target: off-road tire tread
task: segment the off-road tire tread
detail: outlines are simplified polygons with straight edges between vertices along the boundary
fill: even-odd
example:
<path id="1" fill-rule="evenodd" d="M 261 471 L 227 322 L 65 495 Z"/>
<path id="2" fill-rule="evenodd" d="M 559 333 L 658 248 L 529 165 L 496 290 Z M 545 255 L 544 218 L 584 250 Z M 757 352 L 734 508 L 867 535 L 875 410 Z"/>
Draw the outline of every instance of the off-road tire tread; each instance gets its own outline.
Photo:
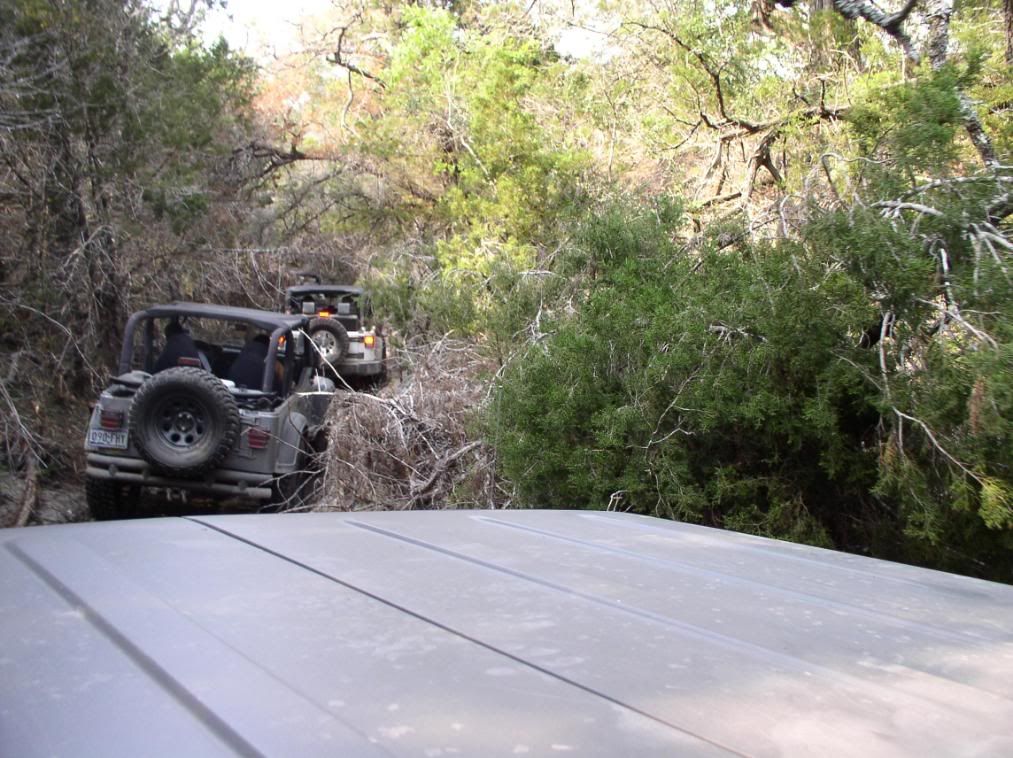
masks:
<path id="1" fill-rule="evenodd" d="M 350 340 L 346 328 L 338 321 L 334 319 L 322 318 L 317 317 L 310 321 L 307 331 L 311 339 L 316 331 L 324 330 L 330 332 L 336 339 L 340 348 L 339 355 L 331 362 L 332 364 L 345 358 L 348 354 Z"/>
<path id="2" fill-rule="evenodd" d="M 240 434 L 241 426 L 239 411 L 234 399 L 226 386 L 215 376 L 202 369 L 194 367 L 175 367 L 154 375 L 137 392 L 131 405 L 129 425 L 134 444 L 143 458 L 158 472 L 181 478 L 195 478 L 219 466 L 235 446 Z M 208 457 L 201 462 L 183 467 L 171 466 L 157 460 L 144 447 L 144 436 L 136 431 L 144 421 L 140 416 L 137 408 L 143 409 L 149 398 L 157 395 L 163 386 L 181 383 L 193 386 L 198 385 L 211 392 L 214 403 L 223 410 L 224 421 L 221 439 Z"/>
<path id="3" fill-rule="evenodd" d="M 128 507 L 124 502 L 125 498 L 139 498 L 140 488 L 118 482 L 114 480 L 101 479 L 89 476 L 85 482 L 85 489 L 86 501 L 93 518 L 98 521 L 122 519 L 131 517 L 138 504 L 134 502 Z"/>

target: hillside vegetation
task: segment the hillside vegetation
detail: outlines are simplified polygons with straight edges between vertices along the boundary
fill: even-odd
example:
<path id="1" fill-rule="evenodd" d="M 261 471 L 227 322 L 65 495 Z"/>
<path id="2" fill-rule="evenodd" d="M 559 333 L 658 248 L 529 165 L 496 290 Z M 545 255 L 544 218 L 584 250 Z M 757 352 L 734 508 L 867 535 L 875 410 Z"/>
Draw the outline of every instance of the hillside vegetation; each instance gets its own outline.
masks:
<path id="1" fill-rule="evenodd" d="M 183 298 L 274 308 L 297 270 L 369 286 L 396 344 L 397 378 L 377 394 L 342 393 L 333 404 L 331 442 L 317 508 L 541 507 L 615 509 L 679 519 L 1013 581 L 1013 241 L 1013 4 L 1008 0 L 781 0 L 728 0 L 601 3 L 336 0 L 327 14 L 303 21 L 301 50 L 263 65 L 200 36 L 205 4 L 174 2 L 156 12 L 138 0 L 4 0 L 0 6 L 0 411 L 3 468 L 30 491 L 80 476 L 86 407 L 112 366 L 125 316 L 149 303 Z"/>

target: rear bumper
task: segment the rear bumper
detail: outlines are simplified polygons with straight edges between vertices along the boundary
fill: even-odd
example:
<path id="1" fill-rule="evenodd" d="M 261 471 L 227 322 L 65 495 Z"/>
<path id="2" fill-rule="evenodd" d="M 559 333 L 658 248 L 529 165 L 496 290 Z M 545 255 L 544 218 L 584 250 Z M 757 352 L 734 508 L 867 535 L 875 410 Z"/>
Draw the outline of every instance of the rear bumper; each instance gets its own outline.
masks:
<path id="1" fill-rule="evenodd" d="M 350 361 L 338 363 L 336 367 L 338 374 L 345 376 L 374 376 L 382 373 L 384 369 L 384 363 L 381 359 L 371 361 Z"/>
<path id="2" fill-rule="evenodd" d="M 266 474 L 223 469 L 216 469 L 203 479 L 184 479 L 169 477 L 154 473 L 145 460 L 88 452 L 86 474 L 90 477 L 149 487 L 179 489 L 202 494 L 221 496 L 237 496 L 261 500 L 269 499 L 272 495 L 271 483 L 275 477 Z"/>

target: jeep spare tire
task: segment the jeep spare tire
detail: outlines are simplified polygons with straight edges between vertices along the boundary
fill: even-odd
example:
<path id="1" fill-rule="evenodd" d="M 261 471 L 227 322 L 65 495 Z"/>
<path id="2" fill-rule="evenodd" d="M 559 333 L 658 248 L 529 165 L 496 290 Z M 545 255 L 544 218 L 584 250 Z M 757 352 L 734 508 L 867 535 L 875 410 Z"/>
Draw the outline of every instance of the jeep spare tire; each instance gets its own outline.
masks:
<path id="1" fill-rule="evenodd" d="M 132 439 L 141 456 L 158 472 L 182 478 L 194 478 L 218 466 L 234 447 L 240 433 L 240 415 L 234 399 L 222 381 L 207 371 L 193 367 L 174 367 L 156 374 L 139 388 L 131 406 L 129 424 Z"/>
<path id="2" fill-rule="evenodd" d="M 349 345 L 349 336 L 344 326 L 336 320 L 325 318 L 314 318 L 309 325 L 308 333 L 320 352 L 323 359 L 332 365 L 337 363 L 347 354 Z"/>

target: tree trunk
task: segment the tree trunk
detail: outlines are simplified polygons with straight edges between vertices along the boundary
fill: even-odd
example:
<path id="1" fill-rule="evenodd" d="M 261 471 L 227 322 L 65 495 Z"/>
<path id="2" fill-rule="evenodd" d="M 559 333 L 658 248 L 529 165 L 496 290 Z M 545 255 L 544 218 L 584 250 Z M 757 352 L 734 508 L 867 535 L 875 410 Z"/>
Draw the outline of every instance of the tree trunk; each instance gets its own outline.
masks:
<path id="1" fill-rule="evenodd" d="M 1005 55 L 1007 64 L 1013 67 L 1013 0 L 1004 0 L 1004 12 L 1005 28 L 1006 50 Z"/>
<path id="2" fill-rule="evenodd" d="M 953 12 L 953 0 L 931 0 L 927 5 L 929 28 L 929 34 L 926 46 L 926 54 L 934 70 L 938 70 L 946 63 L 948 56 L 950 19 Z M 986 167 L 991 168 L 998 166 L 999 162 L 990 138 L 984 128 L 971 100 L 963 90 L 958 90 L 959 103 L 968 136 Z M 1005 0 L 1007 6 L 1013 0 Z"/>
<path id="3" fill-rule="evenodd" d="M 929 32 L 926 44 L 926 54 L 929 59 L 934 70 L 938 70 L 946 61 L 948 53 L 949 39 L 949 25 L 953 10 L 953 0 L 932 0 L 927 4 Z"/>

